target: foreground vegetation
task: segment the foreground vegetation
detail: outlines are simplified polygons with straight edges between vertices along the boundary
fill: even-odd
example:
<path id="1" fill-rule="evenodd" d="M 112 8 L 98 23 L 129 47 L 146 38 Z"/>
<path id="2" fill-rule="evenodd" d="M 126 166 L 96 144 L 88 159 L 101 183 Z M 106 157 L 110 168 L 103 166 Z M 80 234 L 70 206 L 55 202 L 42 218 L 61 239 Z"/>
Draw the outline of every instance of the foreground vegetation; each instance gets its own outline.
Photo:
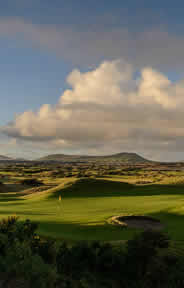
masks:
<path id="1" fill-rule="evenodd" d="M 28 220 L 24 222 L 17 222 L 16 217 L 11 217 L 0 222 L 0 257 L 1 279 L 2 287 L 33 287 L 38 288 L 71 287 L 97 287 L 118 287 L 132 288 L 157 287 L 165 287 L 170 288 L 183 287 L 184 283 L 183 268 L 184 260 L 184 256 L 177 256 L 170 248 L 170 242 L 167 236 L 160 232 L 146 231 L 141 234 L 137 235 L 125 245 L 112 246 L 111 244 L 97 242 L 81 242 L 70 247 L 65 243 L 55 243 L 54 241 L 42 239 L 36 234 L 37 224 L 33 223 Z"/>

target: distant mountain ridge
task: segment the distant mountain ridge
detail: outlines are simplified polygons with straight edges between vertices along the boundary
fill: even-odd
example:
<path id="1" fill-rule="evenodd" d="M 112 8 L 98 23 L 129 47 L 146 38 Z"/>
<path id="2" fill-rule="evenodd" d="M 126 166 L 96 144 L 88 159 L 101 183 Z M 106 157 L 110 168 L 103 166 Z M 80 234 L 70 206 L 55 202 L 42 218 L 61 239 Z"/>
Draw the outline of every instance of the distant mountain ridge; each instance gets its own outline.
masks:
<path id="1" fill-rule="evenodd" d="M 151 161 L 146 159 L 139 155 L 135 153 L 121 152 L 123 153 L 119 153 L 111 155 L 99 156 L 79 155 L 73 155 L 57 154 L 53 154 L 42 157 L 38 159 L 35 160 L 38 161 L 45 161 L 68 162 L 75 162 L 79 161 L 83 162 L 94 161 L 119 161 L 127 163 L 142 163 L 151 162 Z"/>
<path id="2" fill-rule="evenodd" d="M 0 155 L 0 161 L 10 161 L 15 160 L 13 158 L 6 156 Z"/>
<path id="3" fill-rule="evenodd" d="M 9 161 L 16 162 L 20 162 L 29 161 L 23 158 L 13 158 L 8 156 L 0 155 L 0 161 Z"/>

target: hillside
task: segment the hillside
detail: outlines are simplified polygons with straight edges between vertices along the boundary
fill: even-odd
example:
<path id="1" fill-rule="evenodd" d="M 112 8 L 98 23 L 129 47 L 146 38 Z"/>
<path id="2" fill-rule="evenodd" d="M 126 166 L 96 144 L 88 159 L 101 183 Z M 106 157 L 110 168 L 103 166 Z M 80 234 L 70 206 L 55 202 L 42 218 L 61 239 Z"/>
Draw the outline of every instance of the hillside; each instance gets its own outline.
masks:
<path id="1" fill-rule="evenodd" d="M 30 161 L 23 158 L 13 158 L 6 156 L 0 155 L 0 161 L 4 161 L 19 162 L 25 162 Z"/>
<path id="2" fill-rule="evenodd" d="M 124 153 L 119 153 L 111 155 L 99 156 L 78 155 L 72 155 L 58 154 L 48 155 L 44 157 L 38 159 L 35 161 L 49 161 L 68 162 L 94 162 L 99 161 L 103 162 L 110 161 L 118 161 L 128 163 L 143 163 L 150 162 L 150 161 L 135 153 L 131 153 L 123 152 Z"/>
<path id="3" fill-rule="evenodd" d="M 14 159 L 7 156 L 0 155 L 0 161 L 10 161 Z"/>

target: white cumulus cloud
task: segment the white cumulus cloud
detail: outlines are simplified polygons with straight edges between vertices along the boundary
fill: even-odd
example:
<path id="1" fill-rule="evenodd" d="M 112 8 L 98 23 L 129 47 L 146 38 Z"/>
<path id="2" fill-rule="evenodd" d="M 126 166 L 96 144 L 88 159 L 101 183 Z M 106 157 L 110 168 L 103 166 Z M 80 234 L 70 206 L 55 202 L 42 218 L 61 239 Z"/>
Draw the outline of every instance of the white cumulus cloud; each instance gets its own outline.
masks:
<path id="1" fill-rule="evenodd" d="M 116 61 L 106 61 L 93 70 L 83 73 L 77 70 L 72 71 L 68 76 L 67 81 L 69 88 L 63 93 L 55 106 L 44 104 L 38 112 L 27 111 L 17 116 L 12 122 L 1 128 L 1 131 L 7 135 L 16 139 L 20 139 L 40 143 L 47 143 L 53 147 L 57 147 L 73 151 L 80 151 L 90 153 L 109 153 L 119 151 L 143 151 L 148 154 L 163 153 L 180 151 L 184 151 L 184 130 L 183 126 L 184 118 L 184 81 L 173 83 L 164 75 L 150 67 L 146 67 L 141 69 L 138 76 L 133 66 L 121 60 Z"/>

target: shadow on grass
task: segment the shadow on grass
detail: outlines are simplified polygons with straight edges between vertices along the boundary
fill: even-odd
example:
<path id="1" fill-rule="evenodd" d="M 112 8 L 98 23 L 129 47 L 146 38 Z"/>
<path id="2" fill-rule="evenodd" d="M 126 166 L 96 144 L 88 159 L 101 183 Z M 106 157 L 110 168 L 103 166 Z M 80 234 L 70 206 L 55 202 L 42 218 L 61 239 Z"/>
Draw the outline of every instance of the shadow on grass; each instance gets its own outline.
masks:
<path id="1" fill-rule="evenodd" d="M 30 210 L 26 211 L 19 211 L 16 206 L 16 209 L 13 209 L 13 206 L 11 210 L 10 207 L 8 211 L 8 209 L 5 211 L 0 211 L 0 216 L 2 212 L 2 215 L 8 215 L 7 217 L 12 215 L 15 214 L 20 217 L 22 216 L 24 217 L 25 215 L 27 219 L 32 216 L 55 216 L 55 213 L 53 212 L 46 212 L 48 213 L 42 212 L 38 212 L 28 211 Z"/>
<path id="2" fill-rule="evenodd" d="M 49 195 L 48 194 L 48 198 L 57 198 L 61 195 L 63 197 L 68 198 L 101 197 L 110 197 L 131 196 L 145 196 L 168 195 L 184 195 L 184 185 L 169 185 L 155 184 L 138 186 L 124 182 L 111 181 L 107 180 L 89 179 L 81 179 L 76 182 L 58 190 Z"/>
<path id="3" fill-rule="evenodd" d="M 141 233 L 142 229 L 125 228 L 111 224 L 97 225 L 82 225 L 76 222 L 69 223 L 59 222 L 61 223 L 55 222 L 51 222 L 40 222 L 39 228 L 39 232 L 41 235 L 73 241 L 86 240 L 92 241 L 93 240 L 109 241 L 126 240 L 130 239 L 137 233 Z M 164 211 L 158 213 L 146 214 L 144 215 L 150 216 L 154 218 L 159 219 L 164 226 L 163 232 L 168 233 L 171 240 L 178 241 L 184 241 L 184 231 L 183 227 L 184 219 L 184 215 L 179 215 L 171 213 Z"/>
<path id="4" fill-rule="evenodd" d="M 6 185 L 8 192 L 20 192 L 26 189 L 31 188 L 31 186 L 19 184 L 17 183 L 10 183 L 6 184 Z"/>
<path id="5" fill-rule="evenodd" d="M 107 241 L 126 240 L 132 238 L 135 233 L 135 231 L 131 229 L 123 230 L 116 226 L 106 224 L 102 225 L 82 225 L 76 222 L 68 223 L 45 222 L 40 222 L 38 233 L 41 235 L 48 237 L 65 240 L 68 241 L 84 241 L 82 240 L 91 241 L 98 240 L 103 241 Z"/>
<path id="6" fill-rule="evenodd" d="M 18 201 L 22 201 L 23 199 L 18 196 L 18 195 L 14 193 L 10 194 L 12 193 L 0 193 L 0 202 L 11 202 Z"/>
<path id="7" fill-rule="evenodd" d="M 14 210 L 12 205 L 12 209 L 10 208 L 5 211 L 0 211 L 0 219 L 5 218 L 14 214 L 18 215 L 20 222 L 23 219 L 32 219 L 33 216 L 34 221 L 38 218 L 39 228 L 38 233 L 44 236 L 58 239 L 62 239 L 68 241 L 77 241 L 86 240 L 91 241 L 95 240 L 106 241 L 115 241 L 126 240 L 130 239 L 137 233 L 138 233 L 144 230 L 140 229 L 128 228 L 105 223 L 103 224 L 99 223 L 90 223 L 90 225 L 86 223 L 79 223 L 78 221 L 66 222 L 62 220 L 62 217 L 56 221 L 46 220 L 45 216 L 52 216 L 55 214 L 53 212 L 47 213 L 43 212 L 31 211 L 18 211 L 18 207 Z M 167 232 L 171 240 L 178 241 L 184 241 L 184 231 L 183 227 L 184 219 L 184 215 L 173 213 L 169 211 L 161 211 L 154 213 L 146 213 L 145 215 L 155 218 L 160 220 L 163 225 L 163 232 Z M 109 217 L 116 215 L 109 215 Z M 140 214 L 143 215 L 143 213 Z"/>
<path id="8" fill-rule="evenodd" d="M 174 213 L 167 211 L 161 211 L 159 212 L 150 214 L 146 214 L 148 215 L 155 218 L 159 219 L 164 226 L 165 226 L 164 231 L 168 233 L 171 238 L 172 239 L 182 241 L 184 241 L 184 231 L 183 227 L 184 223 L 184 215 Z"/>

